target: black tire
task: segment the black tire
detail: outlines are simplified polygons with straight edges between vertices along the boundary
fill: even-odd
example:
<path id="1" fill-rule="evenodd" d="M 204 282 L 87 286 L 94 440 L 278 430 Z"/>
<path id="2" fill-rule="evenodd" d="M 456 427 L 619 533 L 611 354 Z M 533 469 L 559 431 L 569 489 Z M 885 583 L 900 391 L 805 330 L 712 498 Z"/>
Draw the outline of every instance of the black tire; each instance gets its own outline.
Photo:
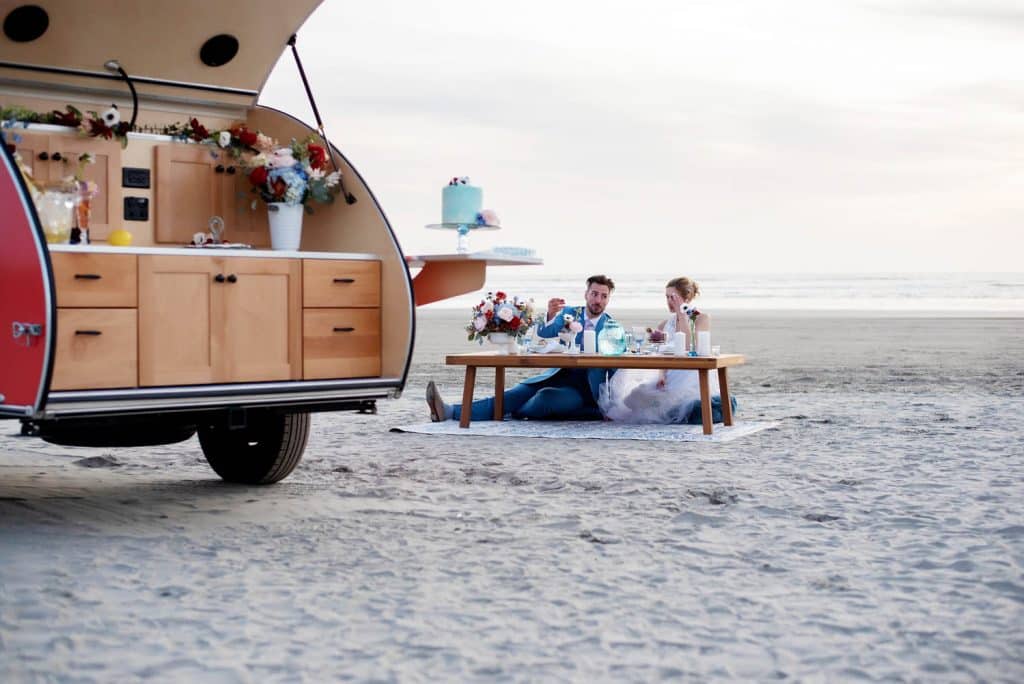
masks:
<path id="1" fill-rule="evenodd" d="M 261 415 L 252 415 L 246 428 L 230 429 L 225 421 L 210 425 L 200 425 L 198 432 L 201 446 L 205 457 L 214 471 L 226 482 L 249 484 L 269 484 L 277 482 L 288 476 L 300 462 L 307 442 L 311 418 L 308 413 L 269 413 Z"/>

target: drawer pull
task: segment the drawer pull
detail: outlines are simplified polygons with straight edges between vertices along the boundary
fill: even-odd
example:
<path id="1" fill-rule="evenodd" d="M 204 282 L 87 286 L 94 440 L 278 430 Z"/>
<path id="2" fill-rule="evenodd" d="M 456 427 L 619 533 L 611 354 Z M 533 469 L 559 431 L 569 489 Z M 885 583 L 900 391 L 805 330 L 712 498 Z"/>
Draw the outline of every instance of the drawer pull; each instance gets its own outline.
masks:
<path id="1" fill-rule="evenodd" d="M 90 280 L 99 280 L 103 277 L 98 274 L 88 274 L 90 273 L 82 274 L 77 274 L 77 272 L 74 276 L 75 279 Z"/>
<path id="2" fill-rule="evenodd" d="M 217 275 L 213 277 L 216 282 L 221 283 L 225 282 L 226 278 L 225 278 L 224 274 L 217 274 Z"/>
<path id="3" fill-rule="evenodd" d="M 350 284 L 355 282 L 355 278 L 334 278 L 333 281 L 335 283 L 339 283 Z"/>
<path id="4" fill-rule="evenodd" d="M 227 277 L 227 282 L 232 283 L 233 283 L 237 282 L 238 278 L 235 274 L 229 274 Z"/>
<path id="5" fill-rule="evenodd" d="M 52 155 L 51 159 L 54 161 L 61 161 L 63 158 L 60 152 L 56 152 Z"/>
<path id="6" fill-rule="evenodd" d="M 98 336 L 102 334 L 102 332 L 97 330 L 76 330 L 74 335 L 93 336 Z"/>
<path id="7" fill-rule="evenodd" d="M 45 151 L 38 153 L 38 159 L 42 161 L 48 161 L 49 159 L 49 154 Z"/>
<path id="8" fill-rule="evenodd" d="M 355 327 L 334 327 L 333 330 L 335 332 L 351 332 L 355 331 Z"/>

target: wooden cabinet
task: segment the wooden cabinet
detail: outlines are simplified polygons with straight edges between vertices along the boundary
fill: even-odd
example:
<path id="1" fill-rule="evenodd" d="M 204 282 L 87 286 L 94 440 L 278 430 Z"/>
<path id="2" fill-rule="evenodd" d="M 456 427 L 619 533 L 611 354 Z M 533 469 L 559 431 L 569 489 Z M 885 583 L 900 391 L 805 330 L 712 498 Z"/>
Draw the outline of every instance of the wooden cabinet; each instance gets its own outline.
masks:
<path id="1" fill-rule="evenodd" d="M 379 376 L 381 370 L 380 261 L 352 261 L 307 259 L 303 261 L 303 378 L 308 379 L 332 379 Z"/>
<path id="2" fill-rule="evenodd" d="M 58 307 L 114 307 L 135 308 L 137 304 L 137 257 L 133 254 L 119 255 L 100 253 L 65 253 L 57 252 L 51 254 Z"/>
<path id="3" fill-rule="evenodd" d="M 196 232 L 208 232 L 210 217 L 219 215 L 225 222 L 224 240 L 264 247 L 270 244 L 265 211 L 251 209 L 251 201 L 254 196 L 249 192 L 250 186 L 242 169 L 230 156 L 207 145 L 191 145 L 180 142 L 155 146 L 155 242 L 177 245 L 188 244 Z"/>
<path id="4" fill-rule="evenodd" d="M 301 261 L 293 259 L 195 256 L 139 256 L 139 384 L 144 386 L 299 379 L 301 375 Z"/>
<path id="5" fill-rule="evenodd" d="M 128 388 L 137 387 L 138 356 L 137 341 L 137 311 L 133 309 L 99 309 L 59 308 L 58 313 L 56 343 L 56 359 L 51 384 L 53 390 Z"/>
<path id="6" fill-rule="evenodd" d="M 55 390 L 126 388 L 137 386 L 138 380 L 136 255 L 132 254 L 121 255 L 97 253 L 51 253 L 57 304 L 56 352 L 51 388 Z"/>
<path id="7" fill-rule="evenodd" d="M 95 163 L 83 166 L 83 179 L 95 182 L 99 190 L 98 194 L 91 202 L 90 237 L 95 240 L 104 240 L 112 230 L 122 227 L 123 217 L 121 184 L 122 152 L 119 142 L 93 138 L 81 138 L 71 130 L 67 133 L 17 132 L 21 139 L 15 146 L 24 161 L 32 169 L 34 179 L 42 185 L 73 175 L 78 170 L 78 157 L 86 152 L 94 154 Z"/>

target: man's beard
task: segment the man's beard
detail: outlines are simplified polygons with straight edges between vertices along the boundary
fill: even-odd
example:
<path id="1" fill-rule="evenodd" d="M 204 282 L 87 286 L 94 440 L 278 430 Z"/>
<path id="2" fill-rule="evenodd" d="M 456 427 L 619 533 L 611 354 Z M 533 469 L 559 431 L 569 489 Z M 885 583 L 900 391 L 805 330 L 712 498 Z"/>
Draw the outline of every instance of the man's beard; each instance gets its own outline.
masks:
<path id="1" fill-rule="evenodd" d="M 589 303 L 586 308 L 591 317 L 598 317 L 602 314 L 604 310 L 603 308 L 595 312 Z"/>

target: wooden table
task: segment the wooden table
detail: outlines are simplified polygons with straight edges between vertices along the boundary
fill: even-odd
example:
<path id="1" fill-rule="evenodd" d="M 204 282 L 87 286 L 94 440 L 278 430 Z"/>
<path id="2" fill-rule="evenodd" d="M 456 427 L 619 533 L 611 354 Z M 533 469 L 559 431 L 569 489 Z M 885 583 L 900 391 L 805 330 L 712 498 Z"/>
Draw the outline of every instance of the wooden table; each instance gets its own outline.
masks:
<path id="1" fill-rule="evenodd" d="M 696 370 L 699 375 L 703 429 L 704 434 L 712 435 L 712 413 L 708 371 L 717 369 L 719 381 L 723 424 L 730 427 L 733 423 L 727 378 L 727 367 L 745 364 L 745 357 L 740 354 L 722 354 L 716 357 L 693 357 L 655 354 L 651 355 L 626 354 L 618 356 L 608 356 L 596 354 L 571 354 L 563 353 L 549 354 L 527 353 L 518 355 L 491 351 L 446 355 L 446 365 L 465 365 L 466 369 L 460 424 L 462 428 L 469 428 L 477 367 L 493 367 L 495 371 L 495 387 L 494 420 L 502 420 L 504 416 L 503 400 L 505 369 L 511 367 L 534 368 L 575 368 Z"/>

